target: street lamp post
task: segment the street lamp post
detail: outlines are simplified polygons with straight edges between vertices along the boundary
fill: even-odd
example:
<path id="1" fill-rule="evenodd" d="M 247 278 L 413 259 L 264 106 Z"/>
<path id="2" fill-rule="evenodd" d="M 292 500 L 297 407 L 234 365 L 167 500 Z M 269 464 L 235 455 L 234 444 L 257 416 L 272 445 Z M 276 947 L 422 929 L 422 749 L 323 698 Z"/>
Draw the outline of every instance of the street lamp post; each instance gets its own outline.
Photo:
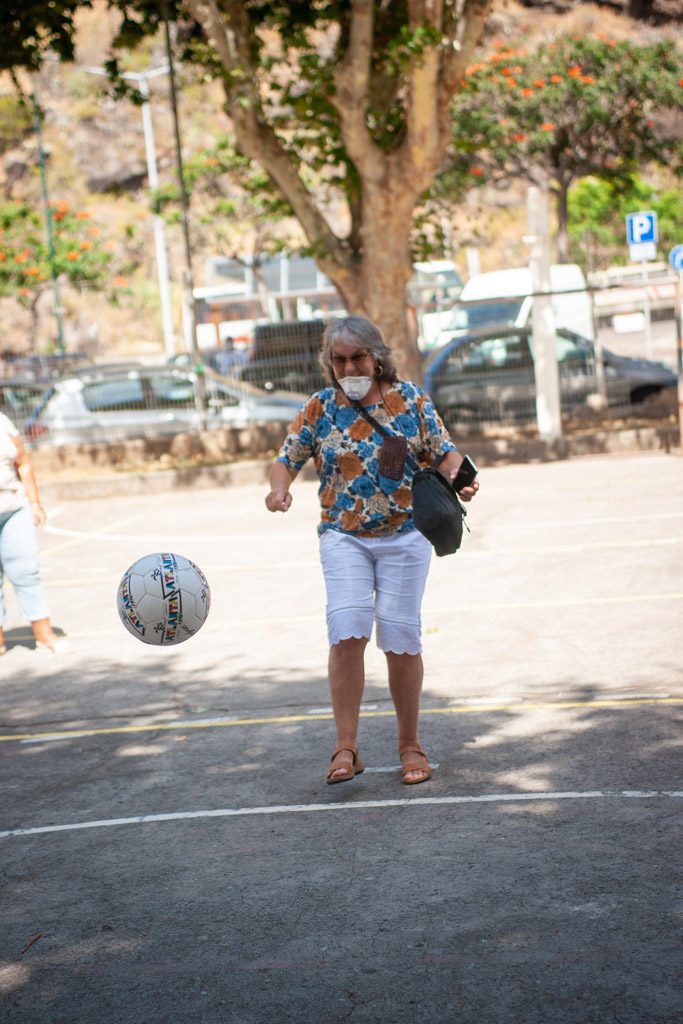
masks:
<path id="1" fill-rule="evenodd" d="M 34 122 L 38 151 L 41 187 L 45 212 L 50 269 L 52 280 L 54 300 L 54 310 L 57 327 L 57 347 L 61 355 L 65 353 L 62 315 L 63 311 L 60 294 L 58 275 L 55 266 L 55 252 L 53 219 L 48 190 L 45 163 L 45 155 L 42 134 L 42 116 L 34 88 L 32 95 Z"/>
<path id="2" fill-rule="evenodd" d="M 200 359 L 197 336 L 191 244 L 189 230 L 189 202 L 184 179 L 181 141 L 170 24 L 168 0 L 160 0 L 169 70 L 170 97 L 173 118 L 176 154 L 176 162 L 181 202 L 181 212 L 184 244 L 185 266 L 183 281 L 186 342 L 195 362 L 197 377 L 196 402 L 200 429 L 204 429 L 206 422 L 206 399 L 203 367 Z"/>
<path id="3" fill-rule="evenodd" d="M 165 354 L 170 357 L 174 354 L 175 348 L 165 230 L 163 218 L 155 213 L 152 218 L 159 289 Z M 156 191 L 159 182 L 148 84 L 149 80 L 169 73 L 169 66 L 166 64 L 143 72 L 123 72 L 121 77 L 136 84 L 143 99 L 141 109 L 149 188 Z M 108 72 L 102 68 L 85 68 L 89 73 L 108 77 Z"/>

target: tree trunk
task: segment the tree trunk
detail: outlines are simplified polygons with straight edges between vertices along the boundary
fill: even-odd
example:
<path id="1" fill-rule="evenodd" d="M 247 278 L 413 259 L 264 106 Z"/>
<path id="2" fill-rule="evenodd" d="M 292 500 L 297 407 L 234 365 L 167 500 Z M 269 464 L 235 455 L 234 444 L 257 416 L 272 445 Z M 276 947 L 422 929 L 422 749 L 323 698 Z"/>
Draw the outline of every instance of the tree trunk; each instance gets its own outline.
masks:
<path id="1" fill-rule="evenodd" d="M 401 377 L 422 383 L 422 360 L 407 310 L 406 287 L 412 273 L 412 263 L 408 244 L 414 200 L 412 192 L 401 188 L 400 182 L 383 188 L 368 189 L 361 216 L 361 258 L 340 267 L 330 260 L 321 260 L 321 267 L 338 289 L 350 314 L 364 315 L 379 327 L 388 345 L 394 350 Z"/>
<path id="2" fill-rule="evenodd" d="M 238 149 L 264 169 L 274 186 L 290 204 L 314 250 L 319 267 L 337 287 L 350 313 L 363 313 L 380 327 L 388 344 L 395 348 L 402 375 L 421 382 L 421 358 L 406 302 L 406 286 L 412 272 L 409 248 L 413 210 L 443 161 L 450 136 L 450 103 L 461 82 L 472 52 L 480 38 L 493 0 L 462 0 L 456 5 L 437 0 L 410 0 L 400 17 L 405 19 L 404 26 L 417 40 L 426 25 L 438 32 L 438 41 L 427 45 L 402 71 L 401 95 L 406 108 L 402 133 L 393 149 L 385 150 L 375 139 L 367 121 L 373 85 L 380 78 L 373 69 L 376 9 L 389 7 L 369 0 L 352 0 L 348 6 L 334 63 L 328 66 L 334 81 L 327 98 L 338 114 L 340 136 L 348 161 L 355 169 L 360 187 L 346 195 L 351 223 L 346 237 L 336 234 L 302 173 L 299 159 L 278 134 L 276 124 L 266 118 L 259 86 L 261 42 L 255 37 L 252 18 L 257 5 L 247 5 L 236 0 L 185 0 L 185 5 L 204 32 L 222 66 L 222 78 Z"/>

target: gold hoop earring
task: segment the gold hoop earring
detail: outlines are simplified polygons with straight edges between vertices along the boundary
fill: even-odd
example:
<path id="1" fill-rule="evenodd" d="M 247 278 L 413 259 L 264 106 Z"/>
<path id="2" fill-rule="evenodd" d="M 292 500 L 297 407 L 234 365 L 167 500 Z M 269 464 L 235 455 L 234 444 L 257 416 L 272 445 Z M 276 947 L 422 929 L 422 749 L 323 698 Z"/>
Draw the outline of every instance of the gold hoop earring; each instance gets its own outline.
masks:
<path id="1" fill-rule="evenodd" d="M 378 361 L 375 367 L 374 374 L 377 378 L 381 378 L 384 371 L 383 365 Z"/>

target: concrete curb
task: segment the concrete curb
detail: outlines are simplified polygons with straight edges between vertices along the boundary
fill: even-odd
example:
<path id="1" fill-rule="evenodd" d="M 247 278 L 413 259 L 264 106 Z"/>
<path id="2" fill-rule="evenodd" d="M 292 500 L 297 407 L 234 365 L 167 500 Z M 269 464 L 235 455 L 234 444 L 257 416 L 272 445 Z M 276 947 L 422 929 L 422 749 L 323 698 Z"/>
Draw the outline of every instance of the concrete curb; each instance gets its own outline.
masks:
<path id="1" fill-rule="evenodd" d="M 229 462 L 216 465 L 90 475 L 82 478 L 69 477 L 66 470 L 64 477 L 41 482 L 43 497 L 53 500 L 102 498 L 125 495 L 164 493 L 176 489 L 201 489 L 266 483 L 272 456 L 257 459 Z M 481 467 L 512 463 L 545 462 L 587 455 L 616 454 L 640 451 L 681 451 L 678 426 L 639 427 L 615 431 L 605 431 L 568 435 L 558 443 L 545 442 L 537 438 L 488 439 L 473 437 L 470 442 L 464 439 L 460 444 L 461 450 L 469 450 Z M 315 479 L 313 467 L 309 464 L 301 474 L 302 479 Z"/>

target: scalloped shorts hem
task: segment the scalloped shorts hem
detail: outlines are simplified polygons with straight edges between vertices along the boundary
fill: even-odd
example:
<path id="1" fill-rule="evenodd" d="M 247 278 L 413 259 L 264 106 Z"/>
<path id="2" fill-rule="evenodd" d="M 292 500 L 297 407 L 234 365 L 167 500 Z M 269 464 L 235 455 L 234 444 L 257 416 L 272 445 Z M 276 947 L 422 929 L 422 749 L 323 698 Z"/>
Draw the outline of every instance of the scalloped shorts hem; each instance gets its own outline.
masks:
<path id="1" fill-rule="evenodd" d="M 418 532 L 384 538 L 359 538 L 330 531 L 322 536 L 320 545 L 322 566 L 327 590 L 327 633 L 330 647 L 350 638 L 370 640 L 376 624 L 376 646 L 385 653 L 418 655 L 422 652 L 420 607 L 431 555 L 431 547 Z"/>

